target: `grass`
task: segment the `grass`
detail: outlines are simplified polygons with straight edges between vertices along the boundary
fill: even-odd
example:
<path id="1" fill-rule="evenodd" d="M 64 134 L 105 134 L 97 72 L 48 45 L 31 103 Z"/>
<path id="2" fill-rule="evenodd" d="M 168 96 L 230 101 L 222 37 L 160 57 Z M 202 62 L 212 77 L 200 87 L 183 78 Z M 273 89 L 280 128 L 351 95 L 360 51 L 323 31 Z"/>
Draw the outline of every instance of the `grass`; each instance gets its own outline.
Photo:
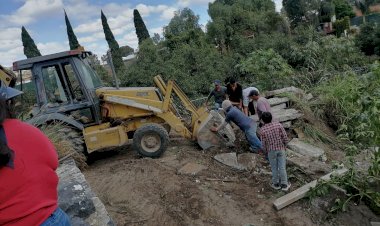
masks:
<path id="1" fill-rule="evenodd" d="M 58 155 L 59 160 L 62 160 L 69 157 L 72 157 L 75 161 L 77 165 L 80 169 L 83 169 L 87 167 L 86 158 L 83 153 L 78 153 L 75 149 L 75 144 L 73 143 L 69 140 L 65 140 L 65 136 L 60 132 L 59 131 L 65 127 L 64 125 L 60 123 L 55 123 L 57 124 L 51 124 L 40 127 L 41 131 L 48 137 L 55 147 Z"/>

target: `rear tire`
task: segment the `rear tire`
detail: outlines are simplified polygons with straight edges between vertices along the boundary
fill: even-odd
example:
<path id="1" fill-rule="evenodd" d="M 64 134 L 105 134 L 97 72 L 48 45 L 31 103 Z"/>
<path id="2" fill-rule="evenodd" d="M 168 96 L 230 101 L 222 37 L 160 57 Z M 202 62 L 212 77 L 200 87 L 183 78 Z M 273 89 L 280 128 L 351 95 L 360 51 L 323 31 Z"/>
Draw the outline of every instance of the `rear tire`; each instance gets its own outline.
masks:
<path id="1" fill-rule="evenodd" d="M 133 137 L 133 149 L 140 155 L 146 157 L 151 157 L 153 158 L 161 156 L 167 148 L 169 143 L 169 137 L 168 133 L 164 127 L 158 124 L 145 124 L 136 130 Z"/>

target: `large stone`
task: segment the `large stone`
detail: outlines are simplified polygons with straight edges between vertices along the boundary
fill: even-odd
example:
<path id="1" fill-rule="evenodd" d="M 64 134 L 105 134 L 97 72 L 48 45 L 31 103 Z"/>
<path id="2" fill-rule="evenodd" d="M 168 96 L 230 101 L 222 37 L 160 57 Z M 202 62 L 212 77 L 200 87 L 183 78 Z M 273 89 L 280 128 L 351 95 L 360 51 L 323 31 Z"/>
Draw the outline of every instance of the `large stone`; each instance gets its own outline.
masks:
<path id="1" fill-rule="evenodd" d="M 235 135 L 233 130 L 231 126 L 227 125 L 215 133 L 210 131 L 210 128 L 220 125 L 225 119 L 222 115 L 217 112 L 212 110 L 206 119 L 202 123 L 198 129 L 197 140 L 202 149 L 207 149 L 213 147 L 226 147 L 234 143 L 235 139 Z"/>
<path id="2" fill-rule="evenodd" d="M 73 159 L 70 158 L 62 163 L 57 170 L 57 173 L 59 177 L 58 193 L 59 197 L 59 207 L 68 214 L 72 225 L 81 226 L 89 226 L 87 225 L 96 226 L 113 226 L 114 224 L 100 199 L 92 192 L 90 187 L 86 181 L 84 176 L 76 165 Z"/>
<path id="3" fill-rule="evenodd" d="M 292 124 L 292 121 L 285 121 L 287 122 L 283 122 L 281 123 L 284 128 L 287 129 L 291 128 Z"/>
<path id="4" fill-rule="evenodd" d="M 193 163 L 188 163 L 180 169 L 178 171 L 179 174 L 194 175 L 198 174 L 201 171 L 205 169 L 207 169 L 207 167 L 199 164 Z"/>
<path id="5" fill-rule="evenodd" d="M 272 107 L 278 105 L 283 104 L 287 104 L 285 103 L 289 102 L 289 98 L 285 97 L 281 98 L 276 97 L 274 98 L 269 98 L 268 101 L 269 103 Z"/>
<path id="6" fill-rule="evenodd" d="M 282 111 L 287 107 L 286 104 L 287 103 L 281 103 L 283 104 L 276 105 L 271 107 L 271 111 L 273 112 L 277 112 Z"/>
<path id="7" fill-rule="evenodd" d="M 237 157 L 238 164 L 245 170 L 250 170 L 248 171 L 255 169 L 257 164 L 257 155 L 252 153 L 241 153 L 243 154 L 239 154 Z"/>
<path id="8" fill-rule="evenodd" d="M 238 164 L 237 156 L 235 152 L 231 153 L 225 153 L 214 156 L 214 159 L 223 164 L 239 170 L 243 170 L 245 169 L 239 162 Z"/>
<path id="9" fill-rule="evenodd" d="M 295 152 L 296 152 L 304 156 L 310 157 L 314 159 L 318 159 L 322 157 L 325 153 L 323 149 L 319 148 L 304 142 L 296 138 L 293 138 L 288 144 L 288 148 Z"/>
<path id="10" fill-rule="evenodd" d="M 295 109 L 282 109 L 284 110 L 277 111 L 273 111 L 273 117 L 279 121 L 280 122 L 282 122 L 294 120 L 299 118 L 303 116 L 303 114 L 299 111 Z"/>
<path id="11" fill-rule="evenodd" d="M 300 154 L 287 149 L 287 160 L 289 165 L 293 165 L 298 167 L 302 169 L 305 172 L 310 175 L 320 174 L 324 173 L 323 174 L 327 173 L 331 171 L 331 167 L 325 163 L 317 160 L 312 160 L 314 159 L 308 156 L 304 156 Z"/>
<path id="12" fill-rule="evenodd" d="M 301 89 L 291 86 L 292 87 L 288 87 L 281 89 L 275 90 L 266 92 L 265 95 L 267 97 L 273 96 L 285 93 L 293 93 L 297 95 L 297 96 L 301 96 L 305 95 L 305 92 Z"/>

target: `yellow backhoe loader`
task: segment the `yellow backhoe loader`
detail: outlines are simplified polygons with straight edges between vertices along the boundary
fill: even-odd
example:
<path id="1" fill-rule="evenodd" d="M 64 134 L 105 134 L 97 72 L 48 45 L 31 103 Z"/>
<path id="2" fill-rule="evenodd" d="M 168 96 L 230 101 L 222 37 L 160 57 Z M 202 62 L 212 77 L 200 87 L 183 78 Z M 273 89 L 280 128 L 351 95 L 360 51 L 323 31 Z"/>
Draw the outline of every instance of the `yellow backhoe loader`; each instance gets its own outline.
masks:
<path id="1" fill-rule="evenodd" d="M 183 137 L 197 141 L 202 148 L 206 149 L 213 146 L 220 146 L 234 142 L 235 138 L 232 128 L 228 126 L 217 134 L 210 132 L 209 128 L 216 123 L 220 123 L 223 118 L 220 114 L 214 111 L 210 112 L 204 107 L 197 108 L 174 81 L 170 79 L 166 84 L 160 76 L 153 77 L 156 87 L 103 87 L 101 82 L 89 63 L 88 58 L 92 53 L 81 50 L 74 50 L 13 62 L 13 70 L 18 71 L 21 79 L 26 69 L 32 76 L 31 81 L 36 92 L 36 102 L 29 122 L 36 125 L 40 125 L 61 122 L 68 126 L 64 134 L 75 143 L 78 151 L 83 151 L 89 153 L 100 150 L 107 150 L 111 148 L 124 145 L 131 141 L 134 149 L 142 156 L 153 157 L 159 157 L 166 149 L 169 142 L 169 132 L 178 134 Z"/>

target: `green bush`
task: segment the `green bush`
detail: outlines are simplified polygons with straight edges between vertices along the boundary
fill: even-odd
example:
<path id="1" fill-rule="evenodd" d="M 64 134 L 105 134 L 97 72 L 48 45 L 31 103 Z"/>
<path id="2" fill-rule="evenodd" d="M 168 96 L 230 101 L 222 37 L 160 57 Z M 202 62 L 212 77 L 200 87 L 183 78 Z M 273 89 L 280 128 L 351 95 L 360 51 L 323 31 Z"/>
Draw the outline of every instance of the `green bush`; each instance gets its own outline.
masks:
<path id="1" fill-rule="evenodd" d="M 330 80 L 316 89 L 320 96 L 320 104 L 319 108 L 324 110 L 324 114 L 326 119 L 333 128 L 337 129 L 337 132 L 341 138 L 351 141 L 357 146 L 364 144 L 368 146 L 380 144 L 380 120 L 379 116 L 380 112 L 380 64 L 375 64 L 372 69 L 371 72 L 362 76 L 358 76 L 352 73 L 342 75 Z"/>
<path id="2" fill-rule="evenodd" d="M 251 53 L 248 58 L 242 61 L 238 66 L 242 74 L 242 82 L 251 85 L 255 86 L 262 90 L 271 90 L 284 87 L 284 86 L 289 85 L 290 78 L 293 73 L 292 69 L 282 57 L 272 49 L 266 50 L 259 50 Z"/>

